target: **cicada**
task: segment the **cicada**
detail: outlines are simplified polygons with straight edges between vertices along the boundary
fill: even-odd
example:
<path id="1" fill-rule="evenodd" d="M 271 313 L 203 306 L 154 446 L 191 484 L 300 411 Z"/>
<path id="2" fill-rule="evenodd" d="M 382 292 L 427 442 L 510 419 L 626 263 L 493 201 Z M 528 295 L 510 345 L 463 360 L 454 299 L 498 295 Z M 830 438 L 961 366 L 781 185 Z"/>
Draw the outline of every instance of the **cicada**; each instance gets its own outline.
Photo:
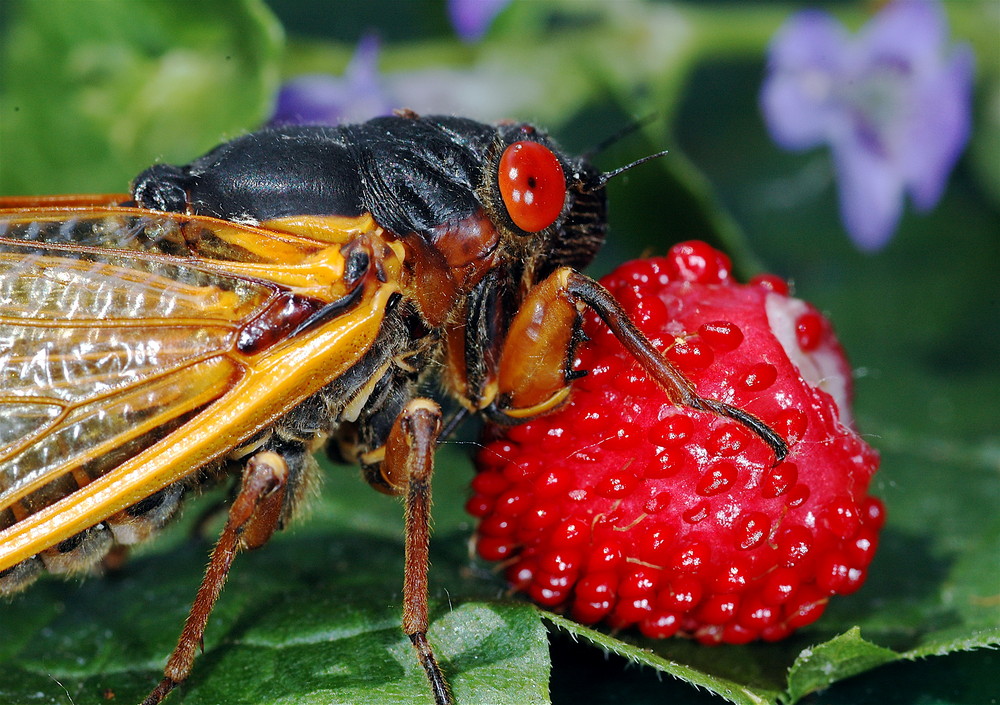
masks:
<path id="1" fill-rule="evenodd" d="M 356 462 L 372 487 L 403 498 L 406 519 L 402 628 L 411 640 L 439 705 L 452 699 L 427 637 L 427 564 L 433 455 L 443 427 L 442 402 L 496 424 L 516 424 L 555 409 L 570 396 L 582 311 L 592 308 L 675 403 L 729 416 L 749 427 L 781 457 L 785 442 L 756 418 L 719 400 L 705 399 L 641 334 L 606 290 L 579 270 L 590 262 L 606 235 L 605 184 L 611 175 L 563 152 L 544 131 L 522 123 L 483 124 L 469 119 L 402 113 L 355 125 L 276 127 L 238 137 L 184 166 L 155 165 L 136 177 L 129 194 L 1 200 L 0 216 L 0 592 L 18 592 L 43 572 L 72 573 L 89 569 L 115 547 L 142 542 L 168 522 L 191 490 L 235 475 L 239 486 L 182 635 L 146 705 L 156 704 L 188 676 L 206 624 L 236 554 L 262 545 L 293 517 L 318 466 L 312 454 L 325 444 L 334 456 Z"/>

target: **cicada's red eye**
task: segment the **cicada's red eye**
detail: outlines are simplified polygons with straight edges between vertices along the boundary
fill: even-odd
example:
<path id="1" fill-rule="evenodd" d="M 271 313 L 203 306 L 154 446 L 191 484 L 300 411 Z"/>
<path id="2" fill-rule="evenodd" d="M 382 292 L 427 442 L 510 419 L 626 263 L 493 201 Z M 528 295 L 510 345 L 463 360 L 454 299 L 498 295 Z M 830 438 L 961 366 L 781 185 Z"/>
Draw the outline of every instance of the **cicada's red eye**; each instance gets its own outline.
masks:
<path id="1" fill-rule="evenodd" d="M 566 186 L 563 170 L 557 158 L 551 150 L 539 143 L 530 141 L 519 141 L 507 147 L 500 160 L 498 177 L 500 193 L 511 219 L 517 227 L 527 232 L 538 232 L 552 225 L 562 212 L 566 196 Z"/>

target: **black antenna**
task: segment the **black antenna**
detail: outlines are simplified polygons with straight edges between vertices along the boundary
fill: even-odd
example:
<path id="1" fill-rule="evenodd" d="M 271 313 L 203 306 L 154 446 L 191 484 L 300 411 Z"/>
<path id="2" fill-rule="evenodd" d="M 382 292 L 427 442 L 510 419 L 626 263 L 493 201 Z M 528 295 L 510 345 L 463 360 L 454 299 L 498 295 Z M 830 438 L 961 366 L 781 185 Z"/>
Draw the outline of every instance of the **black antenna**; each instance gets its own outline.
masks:
<path id="1" fill-rule="evenodd" d="M 646 162 L 663 156 L 668 154 L 669 150 L 664 150 L 659 152 L 643 157 L 626 165 L 615 169 L 609 172 L 604 173 L 598 178 L 597 186 L 602 187 L 612 178 L 630 169 Z"/>
<path id="2" fill-rule="evenodd" d="M 655 112 L 644 117 L 636 119 L 600 142 L 582 155 L 581 156 L 588 161 L 593 161 L 593 157 L 602 152 L 612 145 L 630 135 L 649 124 L 659 116 Z"/>

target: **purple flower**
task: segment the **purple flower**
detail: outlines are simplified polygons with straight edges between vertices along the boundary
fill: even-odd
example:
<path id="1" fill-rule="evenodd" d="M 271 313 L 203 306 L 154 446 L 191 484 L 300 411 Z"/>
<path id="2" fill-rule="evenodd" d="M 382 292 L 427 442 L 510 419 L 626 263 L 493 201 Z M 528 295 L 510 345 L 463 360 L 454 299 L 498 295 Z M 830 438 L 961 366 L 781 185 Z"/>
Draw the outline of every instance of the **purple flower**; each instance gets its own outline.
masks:
<path id="1" fill-rule="evenodd" d="M 396 107 L 378 72 L 379 41 L 375 35 L 367 35 L 361 39 L 351 60 L 342 77 L 320 74 L 300 76 L 284 84 L 279 93 L 275 112 L 270 124 L 336 124 L 363 121 L 375 116 L 388 114 Z"/>
<path id="2" fill-rule="evenodd" d="M 452 24 L 462 41 L 473 42 L 480 40 L 485 34 L 494 19 L 511 0 L 448 0 L 448 11 Z"/>
<path id="3" fill-rule="evenodd" d="M 456 114 L 487 121 L 534 110 L 546 99 L 548 88 L 543 76 L 523 76 L 491 61 L 460 70 L 434 67 L 380 74 L 378 70 L 379 42 L 373 35 L 362 38 L 343 76 L 316 74 L 297 77 L 282 86 L 270 124 L 324 124 L 333 125 L 364 121 L 377 116 L 390 114 L 394 109 L 410 109 L 422 114 Z"/>
<path id="4" fill-rule="evenodd" d="M 949 46 L 946 20 L 940 5 L 929 0 L 895 0 L 881 11 L 855 36 L 850 36 L 836 20 L 821 11 L 804 11 L 792 17 L 777 34 L 770 48 L 768 74 L 762 90 L 761 105 L 774 141 L 787 149 L 802 150 L 826 143 L 830 145 L 839 183 L 840 209 L 847 231 L 860 249 L 873 252 L 883 247 L 891 238 L 901 216 L 904 192 L 909 194 L 918 210 L 930 210 L 940 199 L 949 174 L 967 142 L 971 128 L 972 52 L 968 46 Z"/>

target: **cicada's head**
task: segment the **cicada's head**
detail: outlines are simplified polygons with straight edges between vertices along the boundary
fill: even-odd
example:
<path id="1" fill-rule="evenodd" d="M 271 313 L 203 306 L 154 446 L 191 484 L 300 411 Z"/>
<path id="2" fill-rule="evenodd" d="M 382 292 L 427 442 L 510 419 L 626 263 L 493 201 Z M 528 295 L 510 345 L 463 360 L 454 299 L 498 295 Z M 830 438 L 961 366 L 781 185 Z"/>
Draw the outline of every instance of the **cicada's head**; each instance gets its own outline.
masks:
<path id="1" fill-rule="evenodd" d="M 585 158 L 569 157 L 543 132 L 528 124 L 500 124 L 498 128 L 498 145 L 487 168 L 489 192 L 486 199 L 500 222 L 516 234 L 535 238 L 541 276 L 562 265 L 582 269 L 591 262 L 604 241 L 607 229 L 607 208 L 603 176 Z"/>

